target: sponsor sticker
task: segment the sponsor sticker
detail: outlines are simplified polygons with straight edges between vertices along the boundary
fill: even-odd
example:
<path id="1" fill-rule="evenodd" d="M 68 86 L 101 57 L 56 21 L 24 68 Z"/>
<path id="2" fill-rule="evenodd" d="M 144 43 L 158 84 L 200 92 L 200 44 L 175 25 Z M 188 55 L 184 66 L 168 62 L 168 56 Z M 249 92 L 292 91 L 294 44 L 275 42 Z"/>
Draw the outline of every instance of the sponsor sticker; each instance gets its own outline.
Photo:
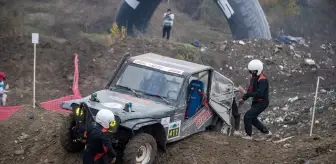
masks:
<path id="1" fill-rule="evenodd" d="M 173 73 L 179 74 L 183 74 L 184 71 L 182 70 L 177 69 L 173 68 L 171 68 L 155 64 L 147 62 L 146 62 L 139 60 L 135 60 L 132 62 L 140 65 L 142 65 L 153 68 L 163 71 Z"/>
<path id="2" fill-rule="evenodd" d="M 206 108 L 200 112 L 199 111 L 199 115 L 198 113 L 197 116 L 193 118 L 193 122 L 194 121 L 196 126 L 198 127 L 196 128 L 200 128 L 212 115 L 212 112 L 208 109 Z"/>

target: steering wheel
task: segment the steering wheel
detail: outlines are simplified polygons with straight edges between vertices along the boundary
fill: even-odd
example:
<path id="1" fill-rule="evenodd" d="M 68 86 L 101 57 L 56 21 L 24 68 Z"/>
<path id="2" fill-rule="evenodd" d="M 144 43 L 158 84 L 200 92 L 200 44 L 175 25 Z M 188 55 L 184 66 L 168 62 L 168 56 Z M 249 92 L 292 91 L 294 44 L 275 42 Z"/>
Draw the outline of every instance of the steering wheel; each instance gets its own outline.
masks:
<path id="1" fill-rule="evenodd" d="M 170 96 L 171 93 L 175 93 L 177 95 L 176 98 L 178 96 L 178 92 L 174 90 L 171 90 L 167 92 L 167 97 L 172 98 L 174 96 Z"/>

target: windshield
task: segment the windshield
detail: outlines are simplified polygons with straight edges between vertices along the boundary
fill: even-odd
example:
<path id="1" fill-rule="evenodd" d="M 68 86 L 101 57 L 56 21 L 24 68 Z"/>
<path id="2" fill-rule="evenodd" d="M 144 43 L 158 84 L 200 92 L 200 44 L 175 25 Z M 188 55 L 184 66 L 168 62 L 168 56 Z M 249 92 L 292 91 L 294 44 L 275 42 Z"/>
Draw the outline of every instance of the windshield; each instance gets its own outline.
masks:
<path id="1" fill-rule="evenodd" d="M 126 87 L 136 92 L 140 92 L 149 96 L 154 96 L 171 100 L 177 100 L 180 91 L 183 84 L 184 77 L 181 77 L 172 75 L 161 72 L 143 67 L 132 65 L 128 65 L 118 80 L 116 86 Z"/>

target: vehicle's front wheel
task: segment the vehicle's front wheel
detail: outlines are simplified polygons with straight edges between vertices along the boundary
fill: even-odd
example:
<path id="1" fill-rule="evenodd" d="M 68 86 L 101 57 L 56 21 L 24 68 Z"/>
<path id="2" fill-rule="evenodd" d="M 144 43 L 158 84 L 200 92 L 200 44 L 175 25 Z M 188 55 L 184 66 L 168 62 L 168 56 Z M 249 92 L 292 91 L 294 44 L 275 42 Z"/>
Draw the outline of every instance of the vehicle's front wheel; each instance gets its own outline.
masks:
<path id="1" fill-rule="evenodd" d="M 84 149 L 84 144 L 79 142 L 77 143 L 74 142 L 75 137 L 74 136 L 73 127 L 75 127 L 75 123 L 74 116 L 72 113 L 66 118 L 67 119 L 63 121 L 60 132 L 60 141 L 63 148 L 69 152 L 74 153 L 79 152 Z"/>
<path id="2" fill-rule="evenodd" d="M 124 151 L 123 158 L 123 163 L 126 164 L 150 164 L 154 163 L 155 158 L 157 154 L 157 144 L 155 139 L 152 135 L 145 133 L 140 133 L 134 137 L 128 142 Z"/>

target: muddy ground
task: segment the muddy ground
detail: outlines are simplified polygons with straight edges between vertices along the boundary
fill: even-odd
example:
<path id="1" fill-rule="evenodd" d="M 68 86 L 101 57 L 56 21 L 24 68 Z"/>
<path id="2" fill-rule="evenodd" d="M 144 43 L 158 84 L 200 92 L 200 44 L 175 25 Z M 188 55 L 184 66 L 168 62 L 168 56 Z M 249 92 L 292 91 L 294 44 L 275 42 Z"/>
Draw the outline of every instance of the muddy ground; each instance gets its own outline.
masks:
<path id="1" fill-rule="evenodd" d="M 336 137 L 317 137 L 319 136 L 309 137 L 305 136 L 301 137 L 296 137 L 290 140 L 277 144 L 265 141 L 249 141 L 234 137 L 226 137 L 214 132 L 206 132 L 194 135 L 177 143 L 168 145 L 168 153 L 161 153 L 157 159 L 156 163 L 165 164 L 175 163 L 188 164 L 204 163 L 205 164 L 226 164 L 236 163 L 240 164 L 257 163 L 263 164 L 276 163 L 300 163 L 304 164 L 309 161 L 318 164 L 331 164 L 336 162 Z M 66 153 L 60 145 L 59 138 L 60 125 L 67 114 L 56 113 L 37 108 L 33 111 L 31 107 L 27 106 L 24 109 L 16 113 L 8 120 L 4 121 L 0 121 L 1 140 L 0 147 L 0 163 L 7 164 L 25 164 L 34 163 L 38 164 L 49 163 L 66 164 L 70 163 L 77 164 L 81 164 L 81 154 L 76 154 Z M 30 119 L 32 115 L 34 118 Z"/>

